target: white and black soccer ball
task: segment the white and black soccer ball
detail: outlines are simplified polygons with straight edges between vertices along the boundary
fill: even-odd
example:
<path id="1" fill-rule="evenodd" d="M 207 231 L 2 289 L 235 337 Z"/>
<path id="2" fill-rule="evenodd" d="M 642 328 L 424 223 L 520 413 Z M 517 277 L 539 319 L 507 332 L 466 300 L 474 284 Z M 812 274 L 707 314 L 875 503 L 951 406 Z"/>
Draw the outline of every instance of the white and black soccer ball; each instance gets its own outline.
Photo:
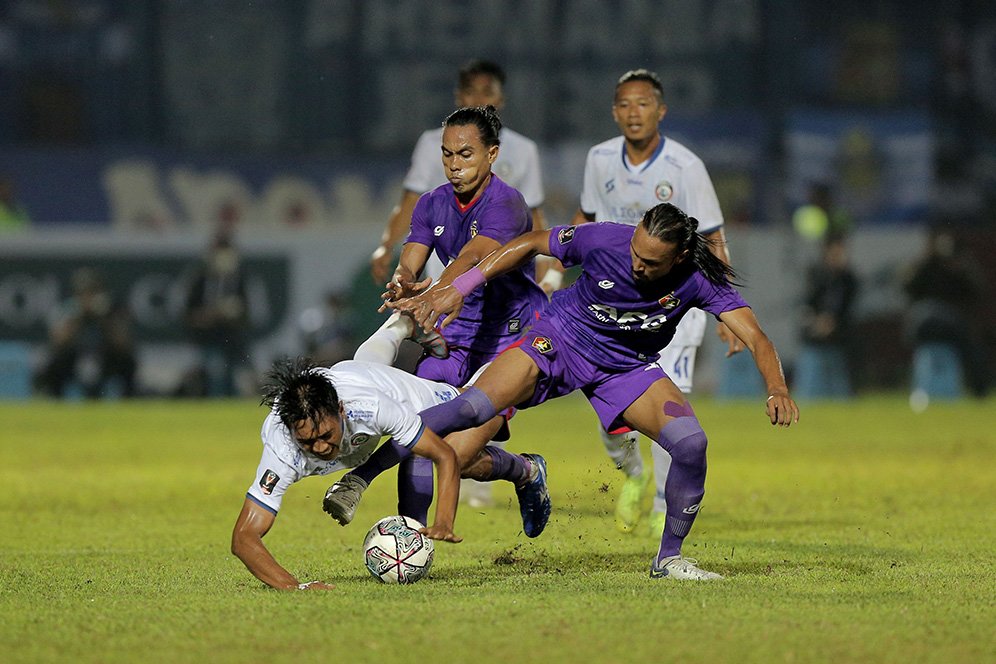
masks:
<path id="1" fill-rule="evenodd" d="M 424 536 L 417 530 L 424 526 L 412 518 L 401 516 L 389 516 L 380 520 L 370 529 L 365 538 L 363 547 L 365 565 L 372 575 L 385 583 L 409 584 L 418 581 L 428 575 L 432 565 L 434 556 L 434 545 L 432 540 Z"/>

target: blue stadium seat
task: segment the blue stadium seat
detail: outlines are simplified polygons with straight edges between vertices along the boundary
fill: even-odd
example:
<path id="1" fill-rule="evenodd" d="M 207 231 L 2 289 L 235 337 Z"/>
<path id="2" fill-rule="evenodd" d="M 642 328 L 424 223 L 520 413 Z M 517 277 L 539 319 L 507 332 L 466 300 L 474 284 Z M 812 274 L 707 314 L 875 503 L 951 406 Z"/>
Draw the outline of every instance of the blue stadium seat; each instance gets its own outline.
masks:
<path id="1" fill-rule="evenodd" d="M 938 399 L 956 399 L 962 397 L 964 388 L 963 369 L 955 346 L 946 343 L 933 342 L 921 344 L 915 348 L 913 356 L 913 369 L 912 390 L 921 391 L 931 398 Z"/>

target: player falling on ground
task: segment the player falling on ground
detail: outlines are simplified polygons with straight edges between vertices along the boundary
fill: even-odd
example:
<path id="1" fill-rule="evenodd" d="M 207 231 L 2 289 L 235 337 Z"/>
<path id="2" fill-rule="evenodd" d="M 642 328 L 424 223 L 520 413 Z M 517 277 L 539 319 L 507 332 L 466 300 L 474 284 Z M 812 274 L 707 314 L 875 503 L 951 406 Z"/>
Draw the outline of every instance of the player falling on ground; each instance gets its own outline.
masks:
<path id="1" fill-rule="evenodd" d="M 790 397 L 775 347 L 760 328 L 752 311 L 730 282 L 734 270 L 708 250 L 708 240 L 696 232 L 697 222 L 669 203 L 651 207 L 636 227 L 606 221 L 529 233 L 508 243 L 451 284 L 444 280 L 420 296 L 390 304 L 413 314 L 423 326 L 433 325 L 440 315 L 448 322 L 459 312 L 465 295 L 539 253 L 557 258 L 566 266 L 580 265 L 583 271 L 577 282 L 554 298 L 537 323 L 485 370 L 472 387 L 452 401 L 422 412 L 422 418 L 434 430 L 446 433 L 479 425 L 509 406 L 527 408 L 580 389 L 585 394 L 607 431 L 624 424 L 652 438 L 673 457 L 666 481 L 667 516 L 658 553 L 651 566 L 651 578 L 718 579 L 720 575 L 700 569 L 696 561 L 682 557 L 681 548 L 701 506 L 705 490 L 707 438 L 688 400 L 656 362 L 659 350 L 674 336 L 676 324 L 694 306 L 717 316 L 750 350 L 768 389 L 766 411 L 771 423 L 786 426 L 798 420 L 798 407 Z"/>
<path id="2" fill-rule="evenodd" d="M 653 71 L 638 69 L 625 73 L 616 84 L 612 115 L 622 134 L 590 148 L 586 159 L 580 207 L 572 221 L 577 224 L 593 221 L 613 221 L 636 225 L 648 209 L 662 202 L 670 202 L 699 221 L 701 234 L 710 240 L 709 249 L 726 264 L 730 263 L 723 227 L 723 217 L 710 177 L 701 159 L 685 146 L 660 132 L 659 125 L 667 112 L 661 81 Z M 602 440 L 609 455 L 627 477 L 617 500 L 616 525 L 623 532 L 632 532 L 641 518 L 643 496 L 656 476 L 656 493 L 647 531 L 654 537 L 660 537 L 666 514 L 665 484 L 671 456 L 662 448 L 653 444 L 654 473 L 644 470 L 637 432 L 602 432 Z M 686 394 L 691 393 L 696 354 L 702 343 L 706 327 L 706 315 L 701 310 L 693 309 L 684 316 L 668 346 L 660 351 L 660 365 L 679 389 Z M 722 322 L 717 329 L 720 338 L 729 345 L 728 356 L 744 348 Z"/>
<path id="3" fill-rule="evenodd" d="M 500 118 L 492 107 L 460 108 L 445 119 L 440 152 L 449 182 L 422 196 L 415 207 L 410 234 L 384 299 L 408 297 L 429 284 L 418 279 L 432 250 L 447 266 L 441 278 L 450 280 L 470 269 L 493 250 L 531 228 L 530 214 L 522 196 L 490 171 L 499 153 Z M 533 279 L 533 264 L 530 260 L 499 278 L 467 299 L 464 309 L 447 330 L 448 353 L 425 354 L 416 366 L 416 376 L 462 386 L 535 320 L 548 300 Z M 525 533 L 531 537 L 540 534 L 547 518 L 535 514 L 537 499 L 549 511 L 549 497 L 537 498 L 529 487 L 543 479 L 545 461 L 540 456 L 521 458 L 493 445 L 485 451 L 493 461 L 497 479 L 509 479 L 517 484 Z M 399 462 L 391 457 L 391 448 L 385 447 L 330 488 L 325 502 L 330 513 L 341 523 L 348 520 L 361 492 L 385 469 Z M 426 460 L 412 457 L 402 461 L 399 471 L 399 493 L 415 501 L 401 512 L 422 521 L 432 499 L 432 467 Z M 367 344 L 373 347 L 381 337 L 385 344 L 378 361 L 392 362 L 398 341 L 411 332 L 405 319 L 391 318 Z M 459 449 L 459 439 L 451 443 Z"/>

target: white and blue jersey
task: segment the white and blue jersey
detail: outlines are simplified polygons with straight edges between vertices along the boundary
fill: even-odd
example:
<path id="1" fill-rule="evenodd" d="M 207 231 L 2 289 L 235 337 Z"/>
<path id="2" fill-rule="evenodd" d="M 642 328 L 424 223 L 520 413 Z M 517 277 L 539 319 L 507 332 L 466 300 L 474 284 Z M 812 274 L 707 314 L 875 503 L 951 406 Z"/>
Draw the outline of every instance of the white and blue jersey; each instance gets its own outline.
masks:
<path id="1" fill-rule="evenodd" d="M 580 207 L 585 214 L 594 215 L 594 221 L 612 221 L 636 225 L 647 210 L 661 203 L 669 202 L 699 221 L 698 232 L 707 234 L 723 227 L 723 218 L 715 191 L 704 164 L 693 152 L 673 139 L 662 136 L 657 151 L 645 162 L 635 166 L 629 163 L 626 155 L 624 137 L 619 136 L 594 146 L 589 150 L 586 161 Z"/>
<path id="2" fill-rule="evenodd" d="M 364 462 L 376 448 L 383 437 L 388 437 L 409 448 L 413 447 L 422 435 L 424 426 L 418 413 L 432 406 L 452 400 L 460 393 L 457 389 L 449 385 L 420 378 L 396 368 L 380 364 L 348 360 L 318 371 L 332 383 L 344 408 L 343 433 L 339 455 L 335 460 L 326 461 L 305 453 L 277 415 L 271 411 L 264 421 L 261 432 L 263 448 L 255 478 L 247 493 L 249 498 L 274 514 L 278 512 L 284 494 L 289 486 L 302 478 L 315 475 L 325 475 L 357 466 Z"/>

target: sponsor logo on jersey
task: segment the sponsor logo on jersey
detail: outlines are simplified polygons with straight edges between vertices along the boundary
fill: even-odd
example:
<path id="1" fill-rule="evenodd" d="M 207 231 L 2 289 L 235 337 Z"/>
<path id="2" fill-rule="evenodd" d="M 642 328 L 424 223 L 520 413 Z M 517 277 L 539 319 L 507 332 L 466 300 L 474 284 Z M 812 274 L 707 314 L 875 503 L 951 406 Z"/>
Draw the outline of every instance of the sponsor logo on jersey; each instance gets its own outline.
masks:
<path id="1" fill-rule="evenodd" d="M 676 298 L 673 291 L 665 296 L 659 299 L 659 304 L 666 310 L 671 310 L 680 304 L 680 300 Z"/>
<path id="2" fill-rule="evenodd" d="M 478 222 L 475 218 L 472 222 L 470 226 L 470 232 L 471 238 L 475 238 L 478 233 Z"/>
<path id="3" fill-rule="evenodd" d="M 535 337 L 531 343 L 531 347 L 540 353 L 545 354 L 553 349 L 552 343 L 550 339 L 545 337 Z"/>
<path id="4" fill-rule="evenodd" d="M 658 200 L 662 202 L 667 202 L 672 198 L 674 191 L 672 184 L 665 180 L 663 180 L 657 184 L 655 188 L 655 194 Z"/>
<path id="5" fill-rule="evenodd" d="M 605 193 L 612 192 L 615 188 L 615 182 L 614 178 L 605 182 L 604 186 L 605 188 Z"/>
<path id="6" fill-rule="evenodd" d="M 434 236 L 438 237 L 442 235 L 445 229 L 445 225 L 439 225 L 434 228 Z"/>
<path id="7" fill-rule="evenodd" d="M 266 495 L 270 495 L 277 484 L 280 478 L 274 471 L 267 469 L 263 474 L 259 482 L 262 492 Z"/>
<path id="8" fill-rule="evenodd" d="M 375 413 L 371 410 L 363 410 L 350 408 L 346 410 L 346 418 L 352 420 L 372 419 Z"/>
<path id="9" fill-rule="evenodd" d="M 568 226 L 570 227 L 562 228 L 558 233 L 558 240 L 560 244 L 565 244 L 569 242 L 573 239 L 575 233 L 576 227 L 574 226 Z"/>
<path id="10" fill-rule="evenodd" d="M 603 289 L 607 290 L 612 288 L 616 285 L 613 281 L 609 280 L 602 280 L 598 282 L 598 286 Z"/>
<path id="11" fill-rule="evenodd" d="M 508 323 L 508 333 L 516 333 L 520 331 L 520 325 L 521 327 L 520 319 L 511 319 Z"/>

